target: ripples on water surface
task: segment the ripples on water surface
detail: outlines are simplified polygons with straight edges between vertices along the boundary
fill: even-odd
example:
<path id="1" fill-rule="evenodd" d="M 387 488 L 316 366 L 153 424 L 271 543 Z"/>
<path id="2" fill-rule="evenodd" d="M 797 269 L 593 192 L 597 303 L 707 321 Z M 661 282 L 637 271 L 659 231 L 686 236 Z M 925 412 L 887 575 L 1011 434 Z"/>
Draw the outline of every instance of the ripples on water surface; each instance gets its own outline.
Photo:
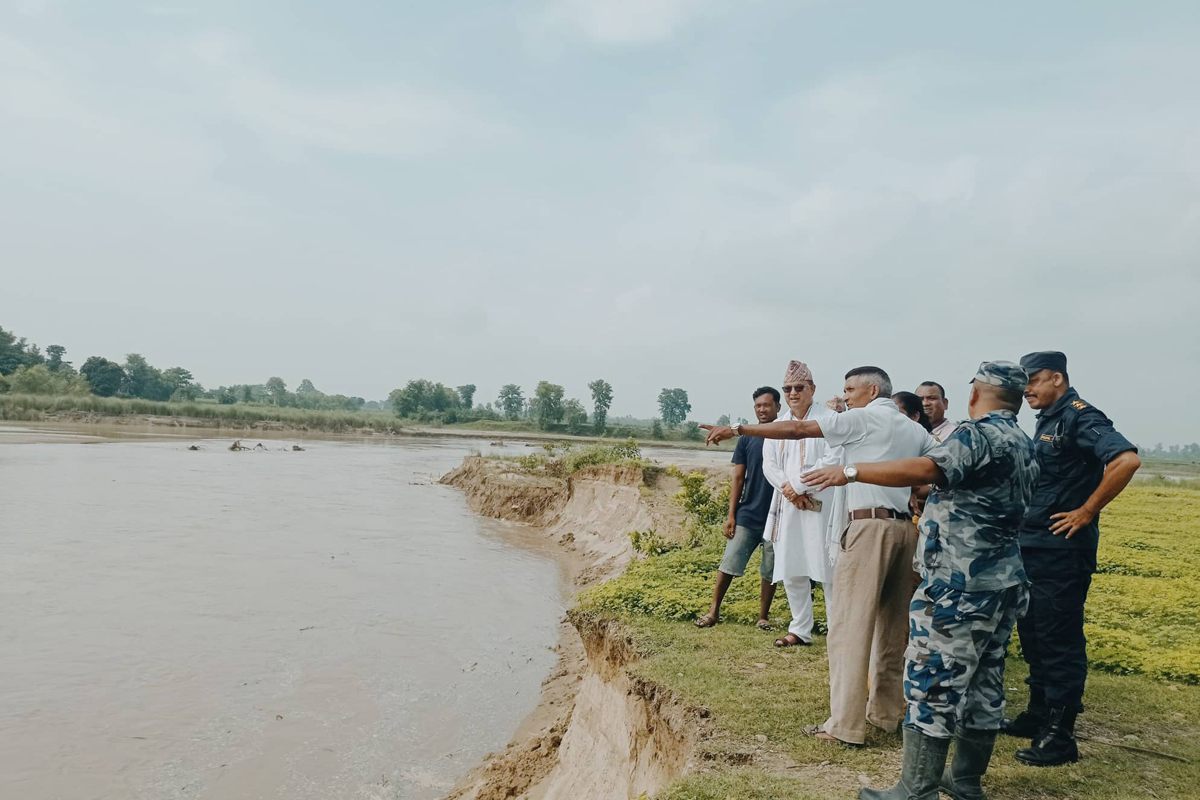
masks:
<path id="1" fill-rule="evenodd" d="M 430 483 L 477 445 L 443 440 L 376 443 L 306 442 L 306 452 L 283 452 L 292 440 L 263 440 L 270 452 L 229 453 L 227 438 L 190 453 L 188 440 L 94 444 L 16 444 L 0 446 L 0 686 L 0 797 L 26 800 L 315 799 L 436 797 L 489 750 L 500 748 L 537 697 L 541 681 L 554 662 L 553 645 L 562 608 L 558 571 L 543 543 L 521 529 L 473 517 L 458 491 Z"/>

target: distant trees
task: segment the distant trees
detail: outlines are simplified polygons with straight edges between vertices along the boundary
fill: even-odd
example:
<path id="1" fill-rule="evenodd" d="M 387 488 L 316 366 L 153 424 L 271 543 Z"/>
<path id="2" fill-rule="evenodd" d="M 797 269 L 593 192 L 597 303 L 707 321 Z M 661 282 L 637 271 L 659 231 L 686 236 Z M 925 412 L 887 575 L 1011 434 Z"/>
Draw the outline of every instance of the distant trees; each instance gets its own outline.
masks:
<path id="1" fill-rule="evenodd" d="M 586 430 L 587 420 L 587 413 L 581 401 L 573 398 L 566 400 L 563 404 L 563 418 L 567 426 L 569 434 L 577 435 L 582 433 Z"/>
<path id="2" fill-rule="evenodd" d="M 63 346 L 55 344 L 46 348 L 46 366 L 51 372 L 56 372 L 65 365 L 66 367 L 70 367 L 72 363 L 62 360 L 67 350 Z"/>
<path id="3" fill-rule="evenodd" d="M 30 345 L 25 337 L 18 338 L 12 333 L 0 326 L 0 375 L 10 375 L 22 366 L 35 366 L 44 362 L 40 349 L 35 345 Z"/>
<path id="4" fill-rule="evenodd" d="M 90 385 L 92 393 L 102 397 L 114 396 L 120 391 L 126 380 L 125 372 L 120 364 L 98 356 L 93 356 L 88 358 L 80 369 L 80 374 L 86 378 Z"/>
<path id="5" fill-rule="evenodd" d="M 403 417 L 411 417 L 423 412 L 444 412 L 461 406 L 461 399 L 455 390 L 441 384 L 422 379 L 409 381 L 403 389 L 397 389 L 388 396 L 396 415 Z"/>
<path id="6" fill-rule="evenodd" d="M 658 440 L 663 440 L 665 437 L 661 421 L 657 418 L 653 420 L 651 428 L 651 438 Z"/>
<path id="7" fill-rule="evenodd" d="M 522 392 L 521 387 L 515 384 L 506 384 L 500 389 L 497 404 L 507 420 L 514 421 L 519 419 L 524 409 L 525 401 Z"/>
<path id="8" fill-rule="evenodd" d="M 281 377 L 273 376 L 268 379 L 266 383 L 266 392 L 275 405 L 282 405 L 287 393 L 286 384 Z"/>
<path id="9" fill-rule="evenodd" d="M 726 426 L 730 424 L 730 416 L 727 414 L 723 414 L 718 417 L 716 424 L 719 425 L 726 425 Z"/>
<path id="10" fill-rule="evenodd" d="M 187 369 L 180 367 L 172 367 L 162 372 L 162 380 L 170 391 L 170 399 L 178 401 L 193 401 L 202 389 L 194 380 L 192 373 Z"/>
<path id="11" fill-rule="evenodd" d="M 21 394 L 52 395 L 86 395 L 91 391 L 87 378 L 65 369 L 58 372 L 51 371 L 45 363 L 32 366 L 21 365 L 10 375 L 4 378 L 8 391 Z"/>
<path id="12" fill-rule="evenodd" d="M 137 353 L 129 353 L 124 364 L 125 380 L 120 393 L 124 396 L 159 401 L 170 400 L 171 390 L 163 378 L 162 372 L 150 365 L 142 355 Z"/>
<path id="13" fill-rule="evenodd" d="M 536 388 L 532 411 L 537 421 L 538 427 L 543 430 L 548 430 L 552 425 L 562 421 L 565 413 L 563 400 L 564 390 L 562 386 L 550 383 L 546 381 L 540 381 Z"/>
<path id="14" fill-rule="evenodd" d="M 602 434 L 606 428 L 607 416 L 613 397 L 613 390 L 611 384 L 602 379 L 596 379 L 588 384 L 593 400 L 593 429 L 598 434 Z"/>
<path id="15" fill-rule="evenodd" d="M 662 421 L 670 428 L 674 428 L 685 420 L 691 408 L 687 392 L 680 388 L 669 389 L 663 387 L 658 399 Z"/>
<path id="16" fill-rule="evenodd" d="M 469 410 L 473 408 L 473 398 L 477 388 L 474 384 L 467 384 L 456 387 L 463 407 Z"/>

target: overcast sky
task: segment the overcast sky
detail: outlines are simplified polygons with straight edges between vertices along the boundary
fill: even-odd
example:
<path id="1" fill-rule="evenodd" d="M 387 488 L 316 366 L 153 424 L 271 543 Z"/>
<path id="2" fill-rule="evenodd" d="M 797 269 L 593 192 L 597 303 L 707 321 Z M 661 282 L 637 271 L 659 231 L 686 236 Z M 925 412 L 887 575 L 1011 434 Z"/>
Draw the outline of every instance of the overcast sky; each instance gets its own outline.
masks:
<path id="1" fill-rule="evenodd" d="M 684 0 L 526 0 L 480 3 L 0 0 L 0 324 L 43 345 L 63 343 L 74 361 L 138 351 L 158 366 L 186 365 L 205 385 L 311 378 L 322 391 L 380 398 L 412 377 L 478 385 L 480 400 L 494 399 L 501 383 L 552 380 L 586 401 L 588 380 L 604 376 L 616 389 L 612 414 L 652 415 L 662 386 L 688 389 L 697 421 L 750 414 L 752 388 L 779 383 L 789 358 L 807 360 L 825 397 L 852 365 L 879 364 L 905 389 L 930 378 L 948 385 L 952 416 L 965 416 L 966 384 L 979 362 L 1047 348 L 1067 351 L 1074 385 L 1137 442 L 1200 440 L 1195 400 L 1200 384 L 1200 2 L 884 3 Z"/>

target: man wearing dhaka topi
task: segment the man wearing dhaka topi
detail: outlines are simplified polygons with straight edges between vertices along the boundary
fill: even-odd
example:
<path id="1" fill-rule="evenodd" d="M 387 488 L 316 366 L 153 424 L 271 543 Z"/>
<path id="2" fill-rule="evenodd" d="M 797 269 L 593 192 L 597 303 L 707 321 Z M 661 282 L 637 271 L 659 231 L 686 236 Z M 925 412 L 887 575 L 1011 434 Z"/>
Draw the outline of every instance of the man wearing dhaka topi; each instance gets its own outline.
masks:
<path id="1" fill-rule="evenodd" d="M 822 583 L 827 621 L 834 602 L 832 580 L 834 567 L 830 557 L 833 522 L 836 502 L 844 490 L 837 488 L 817 492 L 802 485 L 800 476 L 811 469 L 842 464 L 842 447 L 829 447 L 823 438 L 798 440 L 763 440 L 763 473 L 775 490 L 764 535 L 775 551 L 773 580 L 784 584 L 792 619 L 786 634 L 774 643 L 779 647 L 811 644 L 814 621 L 812 586 L 813 581 Z M 838 413 L 814 401 L 816 385 L 806 363 L 794 360 L 788 364 L 782 385 L 783 397 L 788 409 L 779 419 L 831 421 Z"/>

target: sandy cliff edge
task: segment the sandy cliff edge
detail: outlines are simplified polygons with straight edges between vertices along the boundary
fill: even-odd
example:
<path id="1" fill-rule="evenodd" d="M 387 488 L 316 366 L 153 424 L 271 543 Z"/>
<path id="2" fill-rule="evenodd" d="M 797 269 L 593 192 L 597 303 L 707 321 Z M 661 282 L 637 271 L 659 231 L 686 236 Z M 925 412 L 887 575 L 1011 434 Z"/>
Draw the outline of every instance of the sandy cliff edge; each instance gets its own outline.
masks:
<path id="1" fill-rule="evenodd" d="M 655 791 L 686 771 L 699 741 L 708 729 L 707 712 L 685 706 L 666 689 L 631 677 L 625 668 L 639 657 L 617 626 L 604 621 L 577 619 L 561 623 L 558 663 L 544 683 L 540 704 L 522 723 L 506 750 L 492 754 L 459 781 L 446 800 L 500 800 L 504 798 L 606 800 Z M 577 590 L 621 574 L 634 555 L 627 533 L 634 530 L 678 530 L 684 515 L 670 499 L 679 486 L 670 476 L 648 473 L 634 465 L 608 465 L 587 468 L 566 479 L 536 477 L 517 472 L 501 460 L 467 457 L 462 465 L 442 478 L 441 483 L 463 489 L 470 508 L 481 515 L 533 525 L 559 544 L 566 568 Z"/>

